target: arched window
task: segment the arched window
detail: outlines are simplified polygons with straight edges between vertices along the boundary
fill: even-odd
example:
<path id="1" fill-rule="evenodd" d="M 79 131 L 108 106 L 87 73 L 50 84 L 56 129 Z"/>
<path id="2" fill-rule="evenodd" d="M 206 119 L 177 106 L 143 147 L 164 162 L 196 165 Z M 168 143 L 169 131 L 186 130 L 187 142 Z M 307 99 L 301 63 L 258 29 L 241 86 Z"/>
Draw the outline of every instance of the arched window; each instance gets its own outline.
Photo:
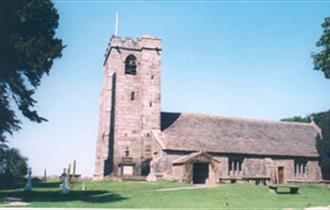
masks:
<path id="1" fill-rule="evenodd" d="M 125 74 L 137 75 L 136 74 L 136 70 L 137 64 L 136 57 L 134 55 L 131 55 L 127 56 L 127 57 L 125 61 Z"/>

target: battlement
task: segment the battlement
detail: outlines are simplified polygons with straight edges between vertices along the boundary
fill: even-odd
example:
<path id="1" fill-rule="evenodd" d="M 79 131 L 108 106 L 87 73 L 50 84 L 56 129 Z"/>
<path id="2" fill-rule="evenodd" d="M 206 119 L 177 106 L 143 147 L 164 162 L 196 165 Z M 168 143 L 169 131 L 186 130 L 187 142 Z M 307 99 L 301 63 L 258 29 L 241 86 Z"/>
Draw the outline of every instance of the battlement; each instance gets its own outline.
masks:
<path id="1" fill-rule="evenodd" d="M 112 49 L 125 50 L 141 51 L 144 50 L 152 50 L 161 51 L 161 38 L 156 36 L 146 35 L 145 35 L 140 38 L 134 39 L 129 37 L 123 38 L 122 37 L 113 35 L 110 40 L 108 46 L 106 50 L 104 64 L 106 63 L 109 55 Z"/>

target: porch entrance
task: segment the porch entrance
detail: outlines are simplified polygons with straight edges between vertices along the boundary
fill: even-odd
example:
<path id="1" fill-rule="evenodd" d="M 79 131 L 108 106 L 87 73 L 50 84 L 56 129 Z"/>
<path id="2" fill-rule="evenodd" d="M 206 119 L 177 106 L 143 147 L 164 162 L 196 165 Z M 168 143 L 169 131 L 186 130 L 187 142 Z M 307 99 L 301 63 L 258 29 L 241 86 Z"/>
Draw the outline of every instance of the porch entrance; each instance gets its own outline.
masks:
<path id="1" fill-rule="evenodd" d="M 206 181 L 209 176 L 209 163 L 194 163 L 193 166 L 193 184 L 206 184 Z"/>

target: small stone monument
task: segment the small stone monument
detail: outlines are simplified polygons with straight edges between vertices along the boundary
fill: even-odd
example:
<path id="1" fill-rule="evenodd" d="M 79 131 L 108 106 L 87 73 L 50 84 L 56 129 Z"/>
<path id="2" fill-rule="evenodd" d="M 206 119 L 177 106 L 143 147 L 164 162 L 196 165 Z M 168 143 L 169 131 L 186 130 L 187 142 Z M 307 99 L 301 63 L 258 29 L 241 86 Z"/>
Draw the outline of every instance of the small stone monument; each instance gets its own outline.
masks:
<path id="1" fill-rule="evenodd" d="M 68 182 L 68 177 L 66 173 L 66 169 L 64 168 L 62 175 L 61 174 L 62 184 L 60 186 L 60 193 L 63 194 L 67 194 L 69 193 Z"/>
<path id="2" fill-rule="evenodd" d="M 75 179 L 76 175 L 76 160 L 74 160 L 73 164 L 73 168 L 72 175 Z"/>
<path id="3" fill-rule="evenodd" d="M 32 191 L 32 169 L 30 166 L 28 169 L 28 175 L 27 182 L 25 186 L 25 191 L 30 191 L 28 192 Z"/>
<path id="4" fill-rule="evenodd" d="M 47 171 L 48 170 L 44 169 L 44 173 L 43 180 L 45 182 L 47 182 Z"/>
<path id="5" fill-rule="evenodd" d="M 72 184 L 71 179 L 71 164 L 69 164 L 68 167 L 67 175 L 68 179 L 68 184 L 71 185 Z"/>
<path id="6" fill-rule="evenodd" d="M 126 156 L 122 157 L 121 163 L 120 161 L 119 166 L 121 169 L 121 175 L 126 176 L 132 176 L 134 173 L 134 165 L 132 157 L 130 157 L 130 153 L 128 147 L 127 147 L 125 151 L 125 155 Z"/>
<path id="7" fill-rule="evenodd" d="M 157 178 L 154 173 L 154 165 L 153 160 L 151 160 L 150 165 L 150 171 L 146 179 L 149 183 L 150 182 L 157 181 Z"/>
<path id="8" fill-rule="evenodd" d="M 81 190 L 85 191 L 87 189 L 86 186 L 85 181 L 83 181 L 82 184 Z"/>

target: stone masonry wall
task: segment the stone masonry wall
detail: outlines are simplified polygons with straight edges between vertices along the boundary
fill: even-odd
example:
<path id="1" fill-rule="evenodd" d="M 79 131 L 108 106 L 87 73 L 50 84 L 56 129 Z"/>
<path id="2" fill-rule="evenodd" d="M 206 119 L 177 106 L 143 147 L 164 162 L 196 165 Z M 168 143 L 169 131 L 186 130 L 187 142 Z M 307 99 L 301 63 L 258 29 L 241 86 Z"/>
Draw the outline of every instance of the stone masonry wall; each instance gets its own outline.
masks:
<path id="1" fill-rule="evenodd" d="M 109 154 L 110 132 L 110 118 L 111 116 L 112 92 L 114 76 L 114 71 L 110 67 L 109 63 L 105 64 L 104 79 L 104 84 L 100 96 L 100 107 L 98 131 L 96 150 L 95 173 L 95 178 L 102 178 L 105 173 L 105 161 L 107 161 L 111 155 Z"/>
<path id="2" fill-rule="evenodd" d="M 112 37 L 107 52 L 105 64 L 105 70 L 104 87 L 101 94 L 100 120 L 97 146 L 95 172 L 95 176 L 102 176 L 111 174 L 116 175 L 120 175 L 118 166 L 120 162 L 125 155 L 127 148 L 135 164 L 134 169 L 134 175 L 140 175 L 142 171 L 141 166 L 142 162 L 148 161 L 152 158 L 151 137 L 152 130 L 160 130 L 160 44 L 161 40 L 156 37 L 145 36 L 135 41 L 128 38 L 123 40 L 119 37 Z M 125 74 L 125 61 L 128 55 L 134 55 L 137 59 L 137 75 Z M 132 94 L 134 94 L 134 99 L 132 100 Z M 112 169 L 107 170 L 108 166 Z"/>
<path id="3" fill-rule="evenodd" d="M 235 175 L 238 177 L 245 177 L 268 176 L 274 179 L 278 179 L 277 171 L 278 167 L 284 167 L 284 183 L 287 183 L 289 181 L 317 181 L 321 180 L 321 173 L 319 165 L 317 160 L 311 159 L 306 158 L 307 162 L 306 171 L 308 172 L 304 175 L 298 175 L 300 176 L 294 174 L 294 158 L 263 157 L 244 157 L 244 160 L 242 164 L 242 173 Z M 181 180 L 179 177 L 182 173 L 178 166 L 173 166 L 172 163 L 175 160 L 187 154 L 180 152 L 172 152 L 163 152 L 156 163 L 156 171 L 159 175 L 159 177 L 163 177 L 165 179 L 172 179 Z M 228 170 L 228 162 L 229 156 L 222 154 L 212 154 L 213 157 L 217 159 L 220 163 L 219 176 L 222 177 L 229 177 L 234 175 L 229 175 Z"/>

